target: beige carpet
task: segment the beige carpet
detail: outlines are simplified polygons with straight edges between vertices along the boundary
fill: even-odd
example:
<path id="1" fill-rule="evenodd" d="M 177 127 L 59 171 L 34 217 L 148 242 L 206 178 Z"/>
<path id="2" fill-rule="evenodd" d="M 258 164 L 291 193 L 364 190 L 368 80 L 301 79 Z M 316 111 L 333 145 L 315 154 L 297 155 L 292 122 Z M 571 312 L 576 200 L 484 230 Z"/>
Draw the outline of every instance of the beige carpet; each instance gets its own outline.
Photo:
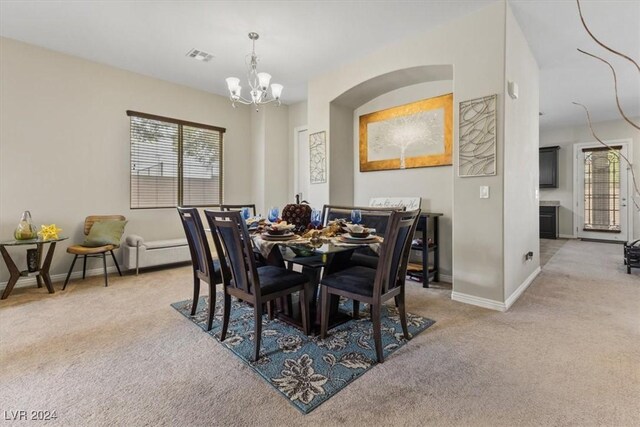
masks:
<path id="1" fill-rule="evenodd" d="M 543 268 L 560 249 L 567 241 L 567 239 L 540 239 L 540 264 Z"/>
<path id="2" fill-rule="evenodd" d="M 453 425 L 457 426 L 578 425 L 640 426 L 640 271 L 626 275 L 619 245 L 567 241 L 549 261 L 538 278 L 508 313 L 499 313 L 451 301 L 449 288 L 422 289 L 419 284 L 409 282 L 408 310 L 436 319 L 437 323 L 310 414 L 302 415 L 241 361 L 168 305 L 191 296 L 190 268 L 170 269 L 111 279 L 109 288 L 103 288 L 101 277 L 72 282 L 67 291 L 49 295 L 39 288 L 17 289 L 9 299 L 0 303 L 0 394 L 2 410 L 57 410 L 57 422 L 44 425 L 302 425 Z"/>

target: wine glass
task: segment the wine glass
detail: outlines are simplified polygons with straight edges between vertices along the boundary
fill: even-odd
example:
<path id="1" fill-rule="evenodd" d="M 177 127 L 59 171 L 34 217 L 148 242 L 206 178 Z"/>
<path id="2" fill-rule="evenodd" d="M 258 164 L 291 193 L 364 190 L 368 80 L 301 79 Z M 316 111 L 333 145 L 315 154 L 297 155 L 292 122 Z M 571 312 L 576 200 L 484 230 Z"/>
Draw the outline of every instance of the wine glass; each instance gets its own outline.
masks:
<path id="1" fill-rule="evenodd" d="M 355 209 L 351 211 L 351 220 L 353 224 L 360 224 L 362 220 L 362 217 L 361 210 L 357 209 Z"/>
<path id="2" fill-rule="evenodd" d="M 312 209 L 310 222 L 311 220 L 311 225 L 315 228 L 317 228 L 321 223 L 321 211 L 317 209 Z"/>
<path id="3" fill-rule="evenodd" d="M 250 216 L 249 208 L 247 207 L 243 207 L 241 210 L 241 214 L 242 218 L 246 221 Z"/>
<path id="4" fill-rule="evenodd" d="M 279 215 L 279 211 L 278 207 L 271 207 L 269 210 L 268 217 L 269 221 L 273 223 L 275 223 L 278 219 Z"/>

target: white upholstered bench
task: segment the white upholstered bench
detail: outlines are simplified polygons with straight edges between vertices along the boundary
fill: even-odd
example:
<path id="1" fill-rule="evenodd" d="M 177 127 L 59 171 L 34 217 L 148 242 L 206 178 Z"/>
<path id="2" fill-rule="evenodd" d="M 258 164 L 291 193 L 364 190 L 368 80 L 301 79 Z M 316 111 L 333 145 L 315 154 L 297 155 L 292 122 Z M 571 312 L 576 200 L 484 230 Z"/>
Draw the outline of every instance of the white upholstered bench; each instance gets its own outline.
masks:
<path id="1" fill-rule="evenodd" d="M 135 235 L 128 235 L 125 240 L 125 244 L 122 246 L 125 270 L 135 269 L 137 275 L 140 268 L 179 263 L 191 261 L 191 255 L 186 238 L 151 241 L 146 242 L 142 237 Z"/>

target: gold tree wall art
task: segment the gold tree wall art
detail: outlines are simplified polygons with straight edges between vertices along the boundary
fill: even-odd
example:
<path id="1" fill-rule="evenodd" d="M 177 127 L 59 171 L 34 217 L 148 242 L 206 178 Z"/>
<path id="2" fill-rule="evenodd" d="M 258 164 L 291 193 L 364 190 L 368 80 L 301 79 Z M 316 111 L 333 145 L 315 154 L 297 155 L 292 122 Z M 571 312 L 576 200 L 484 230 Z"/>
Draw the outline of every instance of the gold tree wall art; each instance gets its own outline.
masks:
<path id="1" fill-rule="evenodd" d="M 452 109 L 453 99 L 452 93 L 371 113 L 360 116 L 360 143 L 359 148 L 360 172 L 446 165 L 451 165 L 453 113 Z"/>

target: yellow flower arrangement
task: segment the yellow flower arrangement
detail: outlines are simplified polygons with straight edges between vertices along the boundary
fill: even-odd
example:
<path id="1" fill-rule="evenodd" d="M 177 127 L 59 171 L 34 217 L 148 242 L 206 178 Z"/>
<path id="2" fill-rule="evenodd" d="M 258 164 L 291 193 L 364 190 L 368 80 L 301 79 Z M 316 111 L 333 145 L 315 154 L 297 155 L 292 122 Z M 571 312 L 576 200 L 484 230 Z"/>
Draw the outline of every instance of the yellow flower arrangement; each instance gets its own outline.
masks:
<path id="1" fill-rule="evenodd" d="M 41 225 L 41 229 L 38 233 L 38 236 L 43 240 L 54 240 L 59 238 L 59 237 L 58 233 L 62 232 L 62 229 L 58 228 L 55 224 L 50 224 L 52 225 Z"/>

